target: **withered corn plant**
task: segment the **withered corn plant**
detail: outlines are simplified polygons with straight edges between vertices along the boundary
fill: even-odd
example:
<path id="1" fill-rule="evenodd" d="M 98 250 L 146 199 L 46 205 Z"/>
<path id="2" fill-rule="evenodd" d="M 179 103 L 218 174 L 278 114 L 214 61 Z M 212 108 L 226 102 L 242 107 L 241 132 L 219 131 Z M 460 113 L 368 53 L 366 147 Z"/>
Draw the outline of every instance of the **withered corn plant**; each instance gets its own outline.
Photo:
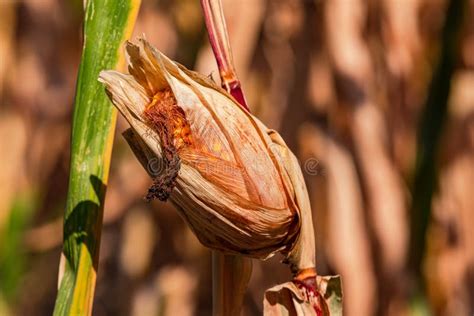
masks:
<path id="1" fill-rule="evenodd" d="M 64 243 L 59 276 L 59 288 L 53 315 L 91 315 L 98 263 L 104 199 L 108 176 L 116 117 L 116 112 L 108 101 L 101 85 L 97 81 L 98 73 L 105 68 L 116 68 L 124 58 L 119 53 L 122 49 L 123 43 L 131 34 L 141 0 L 85 0 L 84 29 L 84 44 L 77 82 L 72 129 L 70 175 L 66 209 L 64 219 Z"/>
<path id="2" fill-rule="evenodd" d="M 310 204 L 302 173 L 297 160 L 278 133 L 269 129 L 249 111 L 233 66 L 220 2 L 216 0 L 202 1 L 210 39 L 217 61 L 224 89 L 205 76 L 191 71 L 166 57 L 143 38 L 136 44 L 128 42 L 126 46 L 129 61 L 128 74 L 110 70 L 101 72 L 100 77 L 112 102 L 132 126 L 123 134 L 136 156 L 154 180 L 146 195 L 147 199 L 171 200 L 202 244 L 221 254 L 214 255 L 215 271 L 214 276 L 222 279 L 229 278 L 228 283 L 235 288 L 214 300 L 214 315 L 234 315 L 239 313 L 240 306 L 225 307 L 225 304 L 241 304 L 241 299 L 234 299 L 231 295 L 241 295 L 245 289 L 249 271 L 248 264 L 241 256 L 263 259 L 282 253 L 294 276 L 293 280 L 269 289 L 265 294 L 264 308 L 267 315 L 338 315 L 342 313 L 339 278 L 318 277 L 316 273 L 315 241 Z M 216 288 L 224 289 L 224 281 Z"/>

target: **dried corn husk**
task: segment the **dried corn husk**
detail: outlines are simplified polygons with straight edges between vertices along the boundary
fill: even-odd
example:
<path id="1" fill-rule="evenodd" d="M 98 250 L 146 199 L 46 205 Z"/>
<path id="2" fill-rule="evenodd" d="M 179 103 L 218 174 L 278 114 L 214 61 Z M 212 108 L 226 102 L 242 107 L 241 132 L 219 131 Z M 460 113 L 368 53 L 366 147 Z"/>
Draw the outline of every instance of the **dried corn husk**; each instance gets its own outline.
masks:
<path id="1" fill-rule="evenodd" d="M 132 127 L 124 135 L 136 156 L 155 180 L 146 198 L 170 199 L 175 205 L 201 242 L 207 247 L 227 253 L 242 254 L 255 258 L 265 259 L 280 251 L 285 257 L 295 275 L 304 270 L 304 277 L 315 278 L 315 245 L 311 210 L 306 188 L 298 162 L 278 133 L 267 128 L 255 117 L 239 106 L 233 97 L 202 75 L 190 71 L 167 58 L 143 39 L 138 46 L 127 42 L 130 75 L 112 71 L 104 71 L 99 75 L 112 101 Z"/>
<path id="2" fill-rule="evenodd" d="M 323 315 L 342 316 L 342 285 L 339 277 L 328 276 L 324 277 L 317 276 L 317 285 L 318 291 L 315 295 L 300 287 L 294 282 L 289 282 L 278 285 L 266 291 L 264 302 L 264 316 L 277 316 L 314 315 L 315 311 L 314 307 L 315 301 L 320 300 L 318 306 L 321 307 L 318 314 Z"/>

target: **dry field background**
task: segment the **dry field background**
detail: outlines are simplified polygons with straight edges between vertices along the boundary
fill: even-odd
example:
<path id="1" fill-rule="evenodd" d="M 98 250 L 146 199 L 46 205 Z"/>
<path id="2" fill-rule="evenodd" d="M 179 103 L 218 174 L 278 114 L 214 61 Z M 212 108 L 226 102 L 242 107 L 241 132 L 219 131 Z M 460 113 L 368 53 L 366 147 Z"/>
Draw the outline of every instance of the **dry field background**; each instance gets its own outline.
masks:
<path id="1" fill-rule="evenodd" d="M 444 0 L 246 0 L 238 1 L 224 0 L 224 6 L 237 70 L 253 113 L 270 127 L 278 130 L 300 160 L 311 197 L 317 237 L 318 272 L 343 275 L 346 315 L 403 315 L 411 313 L 442 315 L 470 315 L 474 314 L 474 80 L 474 1 Z M 58 262 L 62 241 L 62 219 L 68 184 L 70 129 L 74 91 L 81 50 L 82 0 L 0 0 L 0 315 L 51 315 L 56 295 Z M 145 203 L 143 197 L 151 182 L 120 135 L 128 124 L 119 117 L 106 200 L 94 315 L 209 315 L 212 310 L 210 252 L 202 247 L 169 203 Z M 198 0 L 143 0 L 133 38 L 144 33 L 149 41 L 174 60 L 219 80 L 204 26 Z M 244 315 L 261 315 L 264 289 L 287 280 L 290 276 L 278 257 L 255 263 L 243 310 Z M 447 9 L 458 4 L 463 6 L 459 11 Z"/>

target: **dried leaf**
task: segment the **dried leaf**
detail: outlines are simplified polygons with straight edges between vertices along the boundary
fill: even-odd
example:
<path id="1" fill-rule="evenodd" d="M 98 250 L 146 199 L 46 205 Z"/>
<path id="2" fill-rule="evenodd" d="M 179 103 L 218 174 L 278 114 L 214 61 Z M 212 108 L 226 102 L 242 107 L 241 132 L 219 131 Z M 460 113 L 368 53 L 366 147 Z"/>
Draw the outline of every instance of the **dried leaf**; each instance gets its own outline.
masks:
<path id="1" fill-rule="evenodd" d="M 339 276 L 326 276 L 324 277 L 317 277 L 318 289 L 316 295 L 309 294 L 305 288 L 299 287 L 293 282 L 289 282 L 275 286 L 265 292 L 264 301 L 264 316 L 300 316 L 307 315 L 330 316 L 343 316 L 342 297 L 342 284 Z"/>

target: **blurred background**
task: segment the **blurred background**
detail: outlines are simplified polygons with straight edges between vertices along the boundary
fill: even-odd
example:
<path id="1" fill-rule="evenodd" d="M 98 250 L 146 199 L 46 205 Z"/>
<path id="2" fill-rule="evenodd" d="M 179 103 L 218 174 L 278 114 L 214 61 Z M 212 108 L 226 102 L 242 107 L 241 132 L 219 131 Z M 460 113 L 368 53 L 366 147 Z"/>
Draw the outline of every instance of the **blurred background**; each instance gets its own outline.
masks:
<path id="1" fill-rule="evenodd" d="M 474 199 L 474 1 L 442 0 L 223 0 L 237 70 L 253 113 L 270 127 L 278 130 L 301 162 L 311 198 L 317 239 L 318 274 L 342 274 L 347 315 L 474 315 Z M 82 0 L 0 0 L 0 315 L 51 315 L 54 305 L 62 237 L 62 217 L 67 192 L 71 114 L 81 50 Z M 119 134 L 128 126 L 123 119 L 119 119 L 106 201 L 94 315 L 211 315 L 211 252 L 202 247 L 169 203 L 144 203 L 143 198 L 151 181 Z M 133 37 L 145 33 L 148 40 L 177 62 L 219 79 L 208 42 L 198 0 L 143 0 Z M 255 262 L 242 314 L 261 315 L 264 290 L 291 277 L 278 255 L 265 262 Z"/>

